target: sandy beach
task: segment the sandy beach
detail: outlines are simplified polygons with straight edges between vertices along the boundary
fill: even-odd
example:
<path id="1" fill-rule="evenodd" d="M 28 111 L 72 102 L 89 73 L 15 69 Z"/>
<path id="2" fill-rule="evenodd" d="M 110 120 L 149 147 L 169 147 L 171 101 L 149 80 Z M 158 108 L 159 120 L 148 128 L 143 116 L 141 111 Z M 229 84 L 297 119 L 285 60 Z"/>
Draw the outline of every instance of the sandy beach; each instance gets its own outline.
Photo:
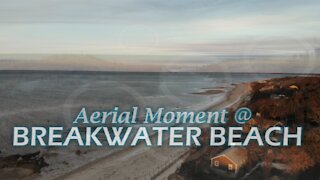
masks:
<path id="1" fill-rule="evenodd" d="M 170 162 L 175 161 L 177 157 L 188 151 L 188 148 L 184 148 L 166 147 L 147 147 L 143 143 L 133 148 L 127 148 L 123 150 L 118 151 L 105 157 L 89 163 L 55 179 L 126 179 L 149 179 L 163 169 L 167 167 Z M 239 100 L 243 98 L 249 93 L 250 89 L 248 84 L 240 84 L 235 86 L 235 88 L 228 93 L 225 100 L 211 106 L 209 109 L 220 109 L 225 107 L 229 107 L 236 104 Z M 174 163 L 171 168 L 168 169 L 168 171 L 175 171 L 176 167 L 180 163 Z M 164 176 L 160 176 L 158 177 L 165 178 Z M 171 173 L 165 172 L 169 175 Z"/>
<path id="2" fill-rule="evenodd" d="M 283 146 L 271 146 L 261 145 L 254 142 L 240 149 L 236 150 L 236 147 L 225 146 L 220 148 L 213 147 L 208 144 L 201 148 L 192 150 L 197 152 L 204 151 L 199 157 L 195 158 L 189 156 L 177 171 L 171 175 L 172 178 L 181 177 L 181 179 L 210 179 L 221 180 L 227 177 L 239 179 L 317 179 L 319 176 L 319 136 L 320 132 L 319 127 L 319 109 L 320 105 L 319 96 L 319 84 L 320 80 L 319 76 L 301 76 L 297 77 L 274 78 L 266 80 L 254 81 L 248 84 L 250 93 L 248 97 L 242 96 L 243 98 L 236 102 L 230 110 L 229 123 L 225 126 L 232 127 L 237 126 L 233 114 L 238 107 L 246 107 L 252 110 L 253 117 L 242 127 L 247 128 L 243 130 L 241 135 L 244 140 L 248 133 L 248 129 L 259 127 L 262 132 L 266 132 L 270 127 L 280 126 L 285 129 L 290 129 L 292 133 L 296 132 L 298 128 L 303 128 L 303 145 L 297 145 L 298 141 L 291 140 L 291 143 Z M 222 154 L 226 155 L 231 150 L 237 151 L 234 155 L 246 162 L 243 168 L 244 171 L 232 177 L 228 172 L 221 174 L 224 170 L 219 167 L 210 165 L 211 161 Z M 284 142 L 287 136 L 280 132 L 273 141 L 280 141 Z M 233 96 L 231 92 L 230 97 Z M 217 169 L 222 171 L 216 171 Z"/>
<path id="3" fill-rule="evenodd" d="M 0 53 L 0 180 L 88 180 L 156 180 L 229 180 L 233 179 L 250 180 L 262 179 L 275 180 L 295 180 L 320 179 L 320 78 L 320 1 L 315 0 L 301 1 L 282 0 L 278 2 L 260 0 L 248 1 L 209 0 L 189 1 L 174 0 L 170 1 L 62 0 L 36 0 L 24 1 L 0 0 L 0 39 L 2 43 Z"/>
<path id="4" fill-rule="evenodd" d="M 0 88 L 3 93 L 0 96 L 9 103 L 0 103 L 2 110 L 0 114 L 0 127 L 7 127 L 0 133 L 0 137 L 5 141 L 0 148 L 1 152 L 0 156 L 3 168 L 0 169 L 0 174 L 7 179 L 13 178 L 44 179 L 50 178 L 81 177 L 84 169 L 98 177 L 103 178 L 105 172 L 111 173 L 110 178 L 140 177 L 154 176 L 171 164 L 167 171 L 163 173 L 168 175 L 173 172 L 179 165 L 174 163 L 180 155 L 187 152 L 189 148 L 155 147 L 147 147 L 141 144 L 134 148 L 116 147 L 91 147 L 83 148 L 76 145 L 71 145 L 67 148 L 34 146 L 18 147 L 12 147 L 12 129 L 16 126 L 41 126 L 45 127 L 59 125 L 65 126 L 66 130 L 72 125 L 73 116 L 77 115 L 82 106 L 87 106 L 95 110 L 107 110 L 116 104 L 126 109 L 135 104 L 153 106 L 160 104 L 169 109 L 176 110 L 180 109 L 198 111 L 217 111 L 235 103 L 250 90 L 246 84 L 235 84 L 216 81 L 216 75 L 212 76 L 215 83 L 211 84 L 208 79 L 203 80 L 201 76 L 188 75 L 186 79 L 185 75 L 166 74 L 153 74 L 146 76 L 142 74 L 125 74 L 115 75 L 108 73 L 104 74 L 80 73 L 71 75 L 63 72 L 60 76 L 53 72 L 13 72 L 8 74 L 4 72 L 0 77 L 3 82 Z M 213 93 L 205 94 L 194 94 L 192 93 L 210 89 L 224 89 L 220 94 Z M 248 78 L 247 74 L 242 77 L 237 75 L 240 81 L 244 81 Z M 104 168 L 108 170 L 99 172 Z M 133 127 L 139 127 L 138 123 Z M 124 165 L 127 170 L 123 170 Z"/>

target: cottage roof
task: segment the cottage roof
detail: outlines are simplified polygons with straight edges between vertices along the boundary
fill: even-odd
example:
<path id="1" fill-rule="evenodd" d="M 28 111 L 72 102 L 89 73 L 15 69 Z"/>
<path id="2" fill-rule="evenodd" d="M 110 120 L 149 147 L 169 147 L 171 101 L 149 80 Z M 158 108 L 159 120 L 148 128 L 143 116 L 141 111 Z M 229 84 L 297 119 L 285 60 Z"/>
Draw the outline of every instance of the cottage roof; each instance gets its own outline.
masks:
<path id="1" fill-rule="evenodd" d="M 236 164 L 239 168 L 245 164 L 247 163 L 248 159 L 247 153 L 247 149 L 242 147 L 231 147 L 222 152 L 216 156 L 211 159 L 214 159 L 221 156 L 225 156 Z"/>

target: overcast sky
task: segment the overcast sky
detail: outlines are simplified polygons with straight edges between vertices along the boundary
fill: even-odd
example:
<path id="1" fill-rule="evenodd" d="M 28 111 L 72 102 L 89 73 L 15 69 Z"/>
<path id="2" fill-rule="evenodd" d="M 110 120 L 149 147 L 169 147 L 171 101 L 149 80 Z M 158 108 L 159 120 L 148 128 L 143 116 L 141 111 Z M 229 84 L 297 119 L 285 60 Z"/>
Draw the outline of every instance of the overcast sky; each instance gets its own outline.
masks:
<path id="1" fill-rule="evenodd" d="M 270 54 L 298 53 L 311 51 L 319 45 L 320 20 L 320 1 L 316 0 L 194 0 L 172 0 L 168 1 L 156 0 L 62 0 L 0 0 L 0 53 L 38 53 L 61 54 L 110 54 L 133 55 L 205 55 Z"/>

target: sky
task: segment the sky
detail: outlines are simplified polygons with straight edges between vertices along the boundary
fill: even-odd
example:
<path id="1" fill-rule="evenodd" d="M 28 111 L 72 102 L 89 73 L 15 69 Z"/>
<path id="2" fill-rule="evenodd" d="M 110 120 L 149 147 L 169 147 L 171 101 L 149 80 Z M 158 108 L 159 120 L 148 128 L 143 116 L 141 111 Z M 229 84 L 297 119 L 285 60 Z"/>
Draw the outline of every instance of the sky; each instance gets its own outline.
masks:
<path id="1" fill-rule="evenodd" d="M 106 1 L 98 0 L 30 0 L 26 1 L 16 0 L 0 0 L 0 54 L 85 54 L 140 55 L 172 55 L 195 56 L 251 54 L 255 55 L 266 54 L 288 54 L 303 53 L 311 51 L 320 44 L 319 42 L 320 23 L 318 19 L 320 15 L 320 0 L 242 0 L 172 0 L 168 1 L 152 0 L 110 0 Z"/>

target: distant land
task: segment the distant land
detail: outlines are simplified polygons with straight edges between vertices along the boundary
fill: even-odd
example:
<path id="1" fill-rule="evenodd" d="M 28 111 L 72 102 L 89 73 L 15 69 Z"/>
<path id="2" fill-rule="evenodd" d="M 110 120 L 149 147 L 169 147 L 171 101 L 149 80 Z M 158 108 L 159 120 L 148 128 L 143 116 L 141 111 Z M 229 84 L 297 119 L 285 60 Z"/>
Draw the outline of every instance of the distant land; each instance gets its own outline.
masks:
<path id="1" fill-rule="evenodd" d="M 134 72 L 234 72 L 257 73 L 287 73 L 316 74 L 320 73 L 320 64 L 318 56 L 297 55 L 293 56 L 262 56 L 232 57 L 193 57 L 189 58 L 176 56 L 161 57 L 131 56 L 116 56 L 82 55 L 46 55 L 30 56 L 26 55 L 25 58 L 21 55 L 17 56 L 0 55 L 0 70 L 39 70 L 82 71 L 111 71 Z"/>

